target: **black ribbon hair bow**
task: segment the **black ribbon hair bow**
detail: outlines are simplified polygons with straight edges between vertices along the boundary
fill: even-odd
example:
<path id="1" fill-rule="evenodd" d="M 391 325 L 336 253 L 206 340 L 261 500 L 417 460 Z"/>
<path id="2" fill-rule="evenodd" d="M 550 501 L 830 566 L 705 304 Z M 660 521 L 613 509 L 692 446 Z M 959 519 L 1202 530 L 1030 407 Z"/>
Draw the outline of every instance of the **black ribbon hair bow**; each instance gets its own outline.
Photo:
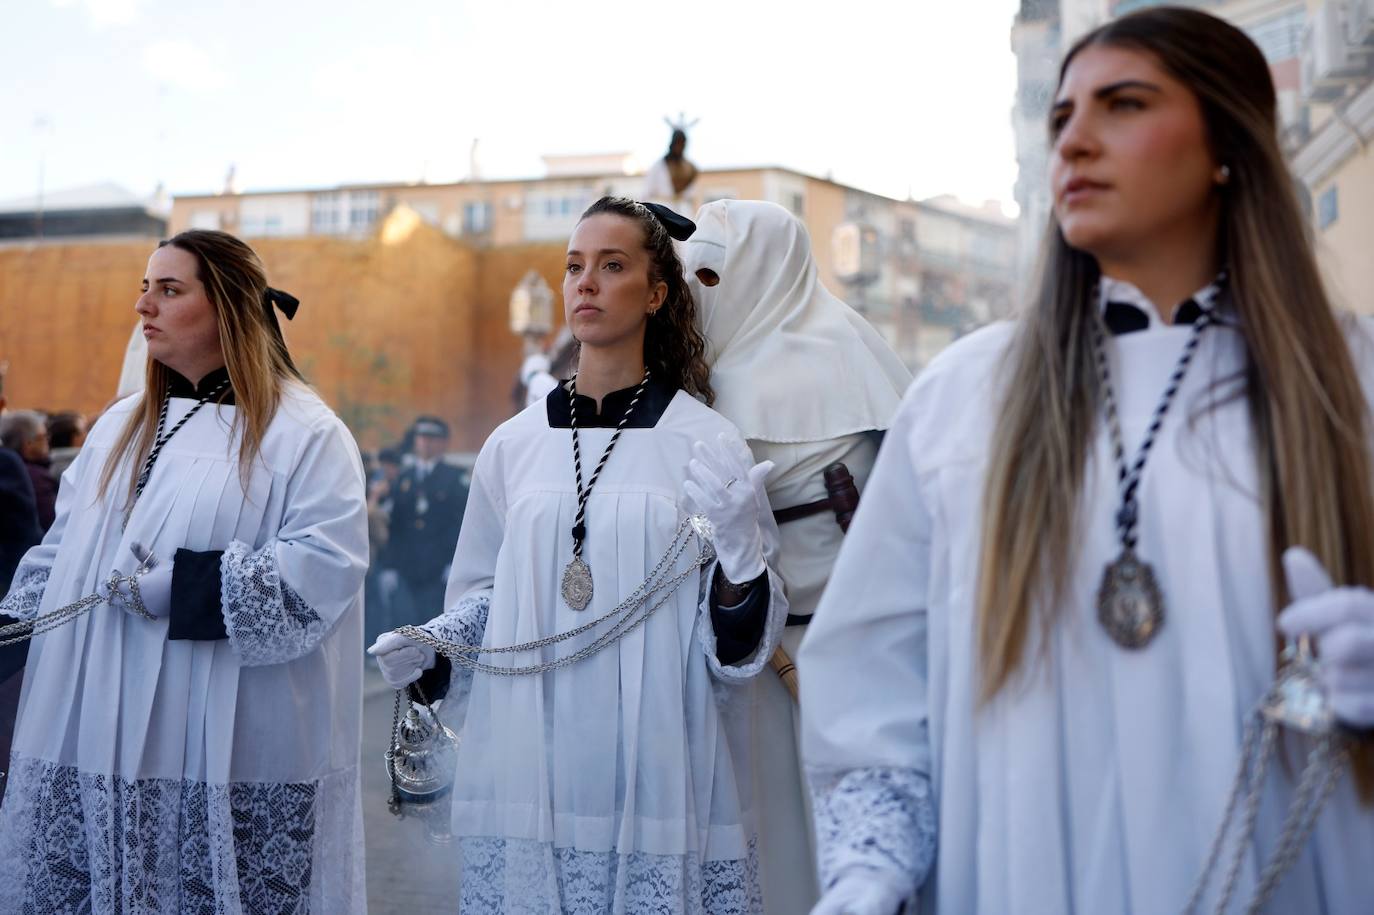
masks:
<path id="1" fill-rule="evenodd" d="M 664 227 L 672 238 L 678 241 L 685 241 L 695 232 L 696 226 L 693 221 L 679 214 L 670 208 L 654 202 L 641 202 L 645 207 L 653 214 Z"/>
<path id="2" fill-rule="evenodd" d="M 294 318 L 300 303 L 298 299 L 286 292 L 268 286 L 264 293 L 264 302 L 268 307 L 275 306 L 289 321 Z"/>

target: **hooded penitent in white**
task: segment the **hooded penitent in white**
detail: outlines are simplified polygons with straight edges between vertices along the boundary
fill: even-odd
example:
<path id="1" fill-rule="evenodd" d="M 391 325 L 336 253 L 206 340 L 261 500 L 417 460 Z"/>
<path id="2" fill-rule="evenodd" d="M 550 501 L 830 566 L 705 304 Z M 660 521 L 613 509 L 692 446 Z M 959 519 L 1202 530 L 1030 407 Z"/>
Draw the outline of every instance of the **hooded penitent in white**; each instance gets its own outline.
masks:
<path id="1" fill-rule="evenodd" d="M 722 200 L 705 205 L 697 214 L 697 231 L 682 247 L 686 271 L 706 337 L 716 409 L 730 419 L 746 437 L 756 459 L 776 462 L 766 488 L 774 511 L 825 499 L 824 468 L 835 461 L 844 462 L 862 490 L 876 453 L 876 434 L 886 429 L 912 376 L 870 324 L 820 283 L 805 226 L 782 207 L 767 202 Z M 794 704 L 775 676 L 760 677 L 753 735 L 764 901 L 770 913 L 805 912 L 815 900 L 815 872 L 797 750 Z M 779 567 L 794 616 L 813 613 L 844 536 L 832 513 L 828 512 L 781 524 Z M 795 657 L 804 626 L 796 625 L 784 631 L 782 645 Z M 696 274 L 707 269 L 719 276 L 719 284 L 706 287 Z"/>

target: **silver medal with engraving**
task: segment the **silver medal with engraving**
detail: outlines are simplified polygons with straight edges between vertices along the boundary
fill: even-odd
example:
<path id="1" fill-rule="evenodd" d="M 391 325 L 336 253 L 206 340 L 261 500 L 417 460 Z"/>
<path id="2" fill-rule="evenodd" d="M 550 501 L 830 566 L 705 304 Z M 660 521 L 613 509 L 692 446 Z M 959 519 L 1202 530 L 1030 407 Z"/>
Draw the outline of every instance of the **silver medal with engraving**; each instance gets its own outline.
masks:
<path id="1" fill-rule="evenodd" d="M 581 611 L 587 607 L 593 594 L 593 582 L 590 567 L 580 557 L 575 556 L 564 569 L 561 584 L 561 593 L 566 603 L 571 609 Z"/>
<path id="2" fill-rule="evenodd" d="M 1164 623 L 1164 606 L 1161 592 L 1151 566 L 1138 558 L 1133 550 L 1127 549 L 1105 569 L 1097 599 L 1098 619 L 1112 639 L 1124 648 L 1139 649 L 1148 644 Z"/>

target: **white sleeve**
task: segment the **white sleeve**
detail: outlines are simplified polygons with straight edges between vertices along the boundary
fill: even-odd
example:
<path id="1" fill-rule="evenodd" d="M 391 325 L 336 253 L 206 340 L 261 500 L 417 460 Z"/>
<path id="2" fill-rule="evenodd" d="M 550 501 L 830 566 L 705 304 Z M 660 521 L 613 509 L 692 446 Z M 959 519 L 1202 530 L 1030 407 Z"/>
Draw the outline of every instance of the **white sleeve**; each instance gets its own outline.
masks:
<path id="1" fill-rule="evenodd" d="M 284 663 L 313 651 L 346 611 L 361 601 L 363 582 L 369 559 L 365 486 L 356 444 L 342 423 L 334 419 L 311 431 L 287 481 L 283 522 L 274 539 L 256 550 L 239 540 L 231 543 L 221 559 L 221 606 L 229 639 L 245 666 Z"/>
<path id="2" fill-rule="evenodd" d="M 799 659 L 804 763 L 816 800 L 819 858 L 831 883 L 851 868 L 866 868 L 895 885 L 914 891 L 923 879 L 933 856 L 935 806 L 930 791 L 930 753 L 927 718 L 926 596 L 930 569 L 930 515 L 923 501 L 910 445 L 914 402 L 908 397 L 883 445 L 826 590 L 802 644 Z"/>

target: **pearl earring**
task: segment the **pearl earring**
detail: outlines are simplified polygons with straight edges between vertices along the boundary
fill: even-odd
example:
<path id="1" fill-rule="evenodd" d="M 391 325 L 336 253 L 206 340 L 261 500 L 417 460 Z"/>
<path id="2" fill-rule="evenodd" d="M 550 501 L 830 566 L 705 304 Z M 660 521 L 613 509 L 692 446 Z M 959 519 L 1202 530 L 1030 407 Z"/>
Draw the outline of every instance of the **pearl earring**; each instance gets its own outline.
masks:
<path id="1" fill-rule="evenodd" d="M 1217 184 L 1228 184 L 1231 177 L 1231 170 L 1229 165 L 1223 165 L 1218 169 L 1217 176 Z"/>

